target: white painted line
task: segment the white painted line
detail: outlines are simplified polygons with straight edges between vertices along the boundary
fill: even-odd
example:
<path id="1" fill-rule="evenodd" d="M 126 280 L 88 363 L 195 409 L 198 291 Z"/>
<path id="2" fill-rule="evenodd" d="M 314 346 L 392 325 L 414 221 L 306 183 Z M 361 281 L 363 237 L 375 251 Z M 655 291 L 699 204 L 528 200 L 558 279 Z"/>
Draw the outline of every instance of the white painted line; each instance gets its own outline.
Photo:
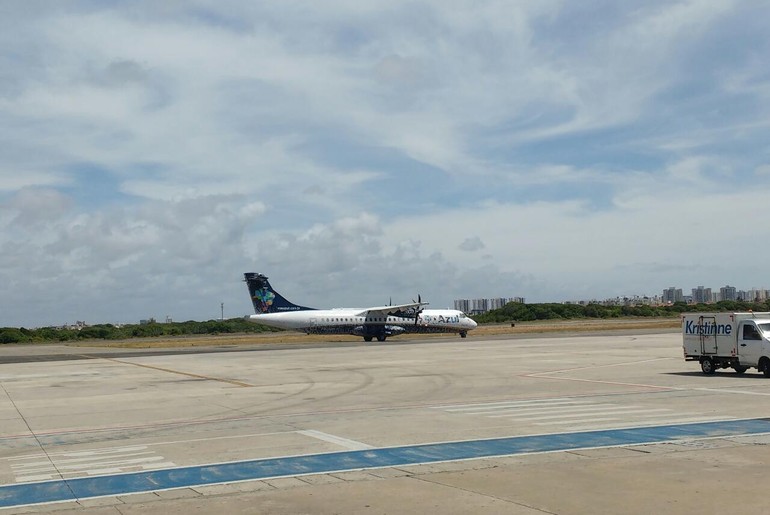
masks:
<path id="1" fill-rule="evenodd" d="M 590 425 L 575 426 L 571 426 L 571 431 L 587 431 L 617 429 L 630 429 L 650 427 L 656 427 L 662 424 L 669 424 L 674 425 L 683 423 L 711 422 L 729 420 L 736 420 L 731 417 L 693 417 L 691 418 L 679 418 L 673 419 L 668 422 L 664 421 L 651 421 L 645 424 L 645 421 L 634 422 L 619 426 L 615 425 L 610 428 L 598 427 L 594 424 Z M 559 423 L 538 423 L 539 426 L 546 425 L 556 425 Z M 601 419 L 592 419 L 598 421 Z M 728 437 L 732 438 L 733 436 Z"/>
<path id="2" fill-rule="evenodd" d="M 724 389 L 700 388 L 693 388 L 691 389 L 687 389 L 685 390 L 699 391 L 712 392 L 723 393 L 736 394 L 749 395 L 766 396 L 770 396 L 770 393 L 764 393 L 747 391 Z"/>
<path id="3" fill-rule="evenodd" d="M 26 476 L 20 476 L 16 477 L 16 483 L 34 482 L 52 480 L 63 478 L 57 474 L 47 474 L 49 475 Z"/>
<path id="4" fill-rule="evenodd" d="M 43 467 L 19 469 L 13 469 L 16 474 L 20 474 L 41 473 L 50 471 L 52 472 L 69 470 L 80 471 L 87 471 L 96 467 L 112 466 L 123 467 L 133 467 L 139 464 L 150 463 L 161 461 L 165 459 L 161 456 L 150 457 L 116 461 L 102 461 L 83 463 L 75 463 L 71 464 L 63 463 L 57 463 L 55 467 L 49 464 L 47 467 Z"/>
<path id="5" fill-rule="evenodd" d="M 542 422 L 538 422 L 533 425 L 539 426 L 567 425 L 573 425 L 581 421 L 569 420 L 562 420 L 560 421 Z M 606 422 L 618 420 L 620 419 L 617 417 L 609 417 L 605 418 L 591 418 L 590 420 L 593 422 Z M 587 429 L 596 429 L 596 426 L 578 426 Z"/>
<path id="6" fill-rule="evenodd" d="M 102 460 L 111 460 L 133 456 L 157 456 L 154 452 L 150 451 L 133 453 L 116 456 L 103 456 L 88 458 L 66 459 L 58 459 L 54 461 L 57 465 L 62 464 L 93 463 L 98 463 Z M 38 467 L 51 468 L 52 466 L 50 461 L 43 462 L 17 463 L 10 466 L 15 470 L 20 470 L 38 468 Z"/>
<path id="7" fill-rule="evenodd" d="M 465 414 L 485 415 L 486 414 L 497 414 L 509 412 L 512 413 L 531 413 L 535 414 L 539 412 L 553 413 L 556 412 L 593 411 L 604 409 L 611 409 L 618 406 L 617 404 L 605 403 L 587 403 L 587 404 L 563 406 L 542 407 L 524 408 L 504 408 L 497 410 L 488 410 L 473 412 L 465 412 Z"/>
<path id="8" fill-rule="evenodd" d="M 542 416 L 532 417 L 525 415 L 514 415 L 516 414 L 490 416 L 490 418 L 518 418 L 527 421 L 552 420 L 570 418 L 578 418 L 592 415 L 589 413 L 576 413 L 572 414 L 566 413 L 565 414 Z M 625 415 L 639 413 L 668 412 L 672 410 L 664 409 L 643 409 L 639 410 L 635 409 L 617 408 L 619 409 L 605 410 L 596 415 Z"/>
<path id="9" fill-rule="evenodd" d="M 136 446 L 116 447 L 99 449 L 87 451 L 73 451 L 56 453 L 44 454 L 41 453 L 16 457 L 6 458 L 10 461 L 16 461 L 37 458 L 60 457 L 96 456 L 103 454 L 110 454 L 127 452 L 142 451 L 147 449 L 147 446 L 144 445 L 140 446 Z"/>
<path id="10" fill-rule="evenodd" d="M 580 405 L 592 405 L 596 403 L 589 401 L 562 401 L 564 402 L 552 403 L 524 404 L 516 403 L 506 403 L 495 406 L 481 405 L 473 405 L 461 408 L 455 408 L 447 409 L 444 411 L 456 413 L 475 411 L 488 411 L 507 408 L 514 409 L 550 409 L 561 406 Z"/>
<path id="11" fill-rule="evenodd" d="M 301 430 L 297 433 L 307 436 L 338 445 L 351 450 L 359 450 L 372 449 L 374 447 L 364 443 L 344 438 L 313 430 Z"/>
<path id="12" fill-rule="evenodd" d="M 540 399 L 516 401 L 505 401 L 486 403 L 470 403 L 457 405 L 453 405 L 431 406 L 431 409 L 436 409 L 447 410 L 453 408 L 478 407 L 483 406 L 492 406 L 504 404 L 520 404 L 545 403 L 550 403 L 564 401 L 574 401 L 574 398 L 554 398 L 552 399 Z"/>

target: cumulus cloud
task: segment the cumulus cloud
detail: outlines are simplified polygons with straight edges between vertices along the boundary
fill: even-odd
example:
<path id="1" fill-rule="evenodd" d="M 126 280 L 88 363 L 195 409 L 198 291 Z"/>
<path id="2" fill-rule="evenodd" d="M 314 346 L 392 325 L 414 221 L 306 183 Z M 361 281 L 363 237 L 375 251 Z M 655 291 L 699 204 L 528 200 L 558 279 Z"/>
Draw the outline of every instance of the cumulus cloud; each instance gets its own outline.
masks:
<path id="1" fill-rule="evenodd" d="M 476 236 L 477 237 L 470 237 L 463 240 L 459 247 L 462 250 L 471 252 L 479 250 L 486 248 L 484 244 L 480 238 Z"/>
<path id="2" fill-rule="evenodd" d="M 770 135 L 767 74 L 762 56 L 770 49 L 769 8 L 725 0 L 710 2 L 633 2 L 620 8 L 603 2 L 455 2 L 450 10 L 442 2 L 343 2 L 266 4 L 137 2 L 130 7 L 74 2 L 41 10 L 19 4 L 5 8 L 0 24 L 0 283 L 7 294 L 0 303 L 0 325 L 161 317 L 203 318 L 217 315 L 220 301 L 241 315 L 250 308 L 238 276 L 248 269 L 268 274 L 309 304 L 381 304 L 387 297 L 422 295 L 444 305 L 457 296 L 521 296 L 536 301 L 655 292 L 665 286 L 727 282 L 750 288 L 758 268 L 743 255 L 713 248 L 713 240 L 739 242 L 770 187 L 764 148 Z M 682 254 L 698 256 L 699 267 L 682 267 Z"/>

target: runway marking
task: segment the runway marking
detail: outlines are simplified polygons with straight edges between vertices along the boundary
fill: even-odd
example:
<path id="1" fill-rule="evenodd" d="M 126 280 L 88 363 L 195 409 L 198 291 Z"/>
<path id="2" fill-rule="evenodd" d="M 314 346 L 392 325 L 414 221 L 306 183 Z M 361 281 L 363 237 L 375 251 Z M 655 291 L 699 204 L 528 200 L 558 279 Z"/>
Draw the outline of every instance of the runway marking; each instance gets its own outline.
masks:
<path id="1" fill-rule="evenodd" d="M 548 398 L 544 399 L 535 399 L 515 401 L 503 401 L 487 403 L 480 403 L 453 405 L 443 405 L 439 408 L 451 412 L 459 412 L 477 409 L 479 407 L 488 407 L 491 409 L 538 404 L 542 404 L 546 403 L 553 404 L 574 404 L 584 402 L 573 398 Z"/>
<path id="2" fill-rule="evenodd" d="M 677 420 L 677 424 L 704 423 L 709 423 L 713 422 L 734 420 L 733 418 L 717 416 L 711 417 L 702 417 L 696 417 L 682 418 Z M 562 421 L 537 424 L 543 426 L 548 426 L 569 425 L 570 431 L 592 431 L 597 429 L 596 424 L 584 425 L 576 425 L 574 421 Z M 651 422 L 653 421 L 646 421 L 644 425 L 638 424 L 630 424 L 624 425 L 613 424 L 613 429 L 637 428 L 646 427 L 654 427 L 666 421 Z M 607 419 L 610 420 L 618 420 L 616 419 Z M 598 420 L 594 418 L 594 422 Z"/>
<path id="3" fill-rule="evenodd" d="M 723 389 L 701 388 L 675 388 L 679 390 L 696 391 L 716 392 L 721 393 L 739 394 L 746 395 L 766 396 L 770 396 L 770 393 L 755 392 L 739 390 L 732 390 L 728 388 Z"/>
<path id="4" fill-rule="evenodd" d="M 665 419 L 672 424 L 690 420 L 685 417 L 695 415 L 695 413 L 685 413 L 666 408 L 638 405 L 627 405 L 608 402 L 598 402 L 583 398 L 563 398 L 517 401 L 503 401 L 492 403 L 484 403 L 444 406 L 434 406 L 430 409 L 440 410 L 453 414 L 469 416 L 479 416 L 495 419 L 508 419 L 540 426 L 573 424 L 580 425 L 587 429 L 598 429 L 602 426 L 627 421 L 629 417 L 635 418 L 629 425 L 635 426 L 650 419 Z M 715 420 L 714 416 L 698 420 Z"/>
<path id="5" fill-rule="evenodd" d="M 255 385 L 235 380 L 202 375 L 186 372 L 151 365 L 138 363 L 112 358 L 103 357 L 98 359 L 102 359 L 117 363 L 131 365 L 139 367 L 170 373 L 181 375 L 198 379 L 208 380 L 222 382 L 241 387 L 254 387 Z M 89 359 L 94 359 L 93 357 L 89 357 Z"/>
<path id="6" fill-rule="evenodd" d="M 543 372 L 530 374 L 524 376 L 547 374 L 585 370 L 589 370 L 601 368 L 608 368 L 620 366 L 625 366 L 651 362 L 676 359 L 669 357 L 665 357 L 663 358 L 655 358 L 647 359 L 601 365 L 597 365 L 578 367 L 569 368 Z"/>
<path id="7" fill-rule="evenodd" d="M 299 430 L 297 433 L 341 446 L 348 449 L 355 450 L 371 449 L 373 446 L 360 442 L 317 431 L 313 430 Z"/>
<path id="8" fill-rule="evenodd" d="M 586 418 L 586 416 L 590 416 L 589 420 L 596 420 L 594 413 L 577 412 L 577 413 L 537 416 L 533 417 L 528 414 L 514 414 L 494 415 L 489 418 L 524 418 L 528 421 L 534 421 L 564 419 Z M 621 408 L 616 408 L 612 409 L 603 409 L 598 415 L 604 415 L 617 414 L 624 415 L 640 413 L 653 413 L 666 412 L 671 413 L 671 410 L 665 409 L 643 409 Z"/>
<path id="9" fill-rule="evenodd" d="M 584 379 L 564 377 L 552 377 L 547 374 L 557 373 L 558 371 L 555 372 L 551 372 L 530 374 L 521 375 L 523 377 L 569 381 L 591 383 L 612 385 L 613 386 L 622 386 L 649 389 L 653 389 L 669 391 L 682 390 L 683 388 L 664 386 L 644 384 L 610 381 Z"/>
<path id="10" fill-rule="evenodd" d="M 663 390 L 677 390 L 677 388 L 664 386 L 632 383 L 609 381 L 595 380 L 565 377 L 554 377 L 552 374 L 585 370 L 633 365 L 658 361 L 675 359 L 674 358 L 656 358 L 601 365 L 578 367 L 526 374 L 519 376 L 521 377 L 560 380 L 567 381 L 582 382 L 641 388 Z"/>
<path id="11" fill-rule="evenodd" d="M 413 445 L 233 462 L 63 480 L 59 480 L 0 486 L 0 507 L 15 507 L 109 496 L 114 496 L 208 485 L 346 471 L 405 466 L 452 461 L 597 448 L 619 447 L 764 434 L 770 434 L 770 419 L 747 419 L 739 420 L 561 433 Z"/>
<path id="12" fill-rule="evenodd" d="M 7 458 L 18 483 L 46 480 L 101 475 L 111 473 L 128 472 L 173 467 L 177 465 L 152 451 L 147 450 L 147 446 L 130 446 L 94 450 L 53 453 L 47 455 L 39 453 L 22 456 Z"/>

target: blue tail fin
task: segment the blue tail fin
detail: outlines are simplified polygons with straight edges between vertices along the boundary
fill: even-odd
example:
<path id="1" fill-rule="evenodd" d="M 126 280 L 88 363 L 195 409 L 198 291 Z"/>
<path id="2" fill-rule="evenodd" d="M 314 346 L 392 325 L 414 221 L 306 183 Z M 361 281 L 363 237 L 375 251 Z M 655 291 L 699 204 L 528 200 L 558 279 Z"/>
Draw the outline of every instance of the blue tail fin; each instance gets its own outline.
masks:
<path id="1" fill-rule="evenodd" d="M 307 310 L 312 310 L 313 308 L 295 305 L 287 300 L 281 295 L 273 289 L 265 275 L 257 273 L 244 273 L 244 277 L 247 284 L 250 296 L 257 314 Z"/>

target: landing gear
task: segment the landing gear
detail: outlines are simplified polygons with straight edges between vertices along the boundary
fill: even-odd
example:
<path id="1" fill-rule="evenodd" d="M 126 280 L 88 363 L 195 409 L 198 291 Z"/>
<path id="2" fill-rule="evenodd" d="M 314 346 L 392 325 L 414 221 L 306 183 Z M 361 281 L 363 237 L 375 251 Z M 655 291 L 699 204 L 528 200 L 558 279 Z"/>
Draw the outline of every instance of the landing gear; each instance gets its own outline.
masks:
<path id="1" fill-rule="evenodd" d="M 378 342 L 384 342 L 386 339 L 386 335 L 377 335 L 377 337 L 376 337 Z"/>
<path id="2" fill-rule="evenodd" d="M 363 337 L 365 341 L 366 342 L 371 342 L 373 337 L 371 336 L 365 336 Z"/>
<path id="3" fill-rule="evenodd" d="M 467 336 L 467 331 L 460 331 L 459 334 L 461 338 L 466 338 Z"/>

